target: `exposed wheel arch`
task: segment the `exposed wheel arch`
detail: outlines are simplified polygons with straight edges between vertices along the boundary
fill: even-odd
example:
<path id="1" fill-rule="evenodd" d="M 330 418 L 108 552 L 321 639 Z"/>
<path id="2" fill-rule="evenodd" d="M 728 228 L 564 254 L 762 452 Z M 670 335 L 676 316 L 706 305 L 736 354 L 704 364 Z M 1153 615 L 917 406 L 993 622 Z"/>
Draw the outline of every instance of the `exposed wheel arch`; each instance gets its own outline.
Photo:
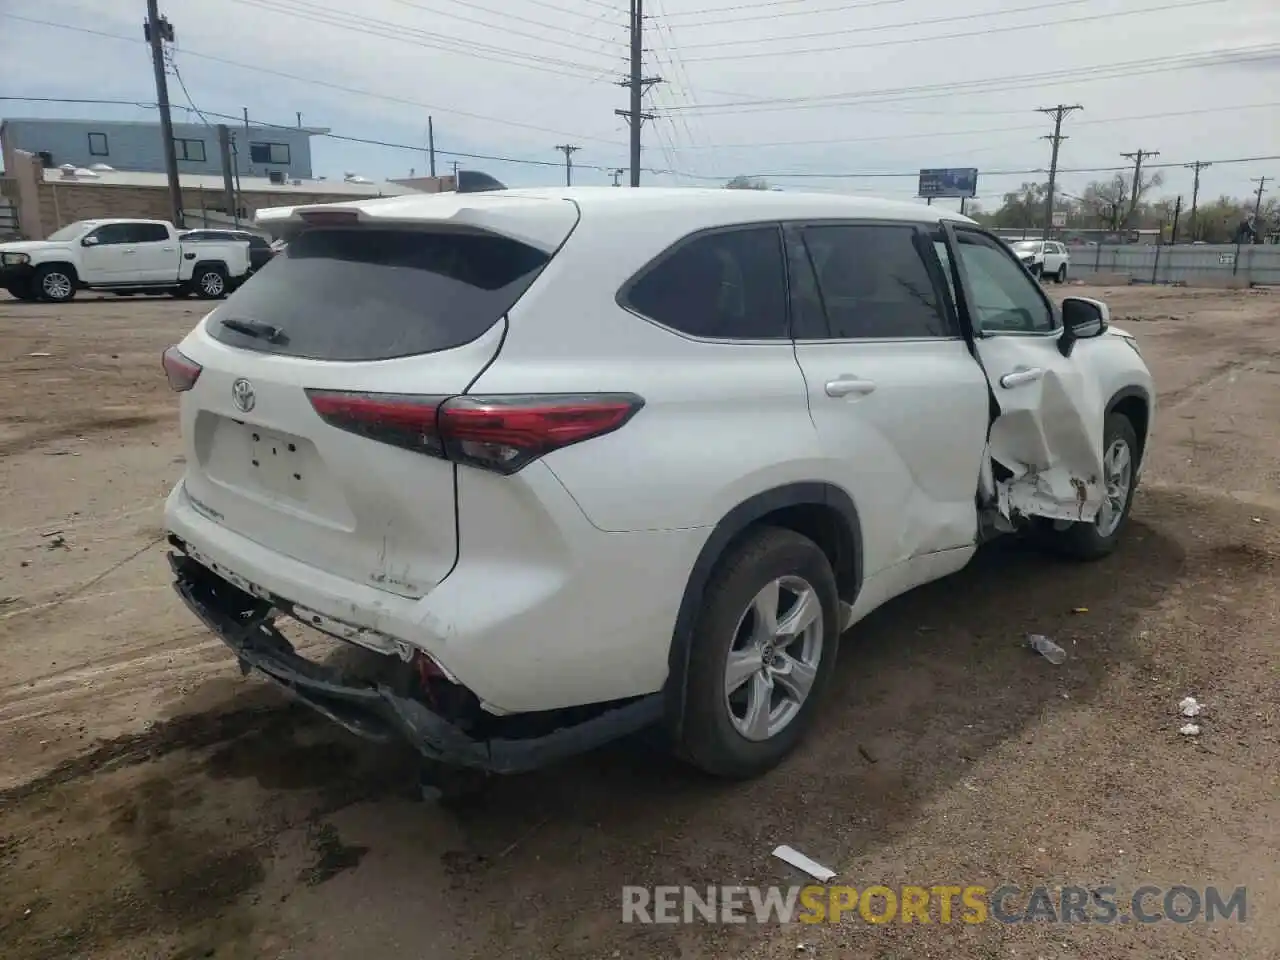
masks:
<path id="1" fill-rule="evenodd" d="M 678 611 L 669 652 L 669 672 L 664 689 L 666 721 L 677 738 L 681 734 L 685 707 L 685 687 L 694 628 L 708 581 L 717 564 L 747 532 L 761 525 L 788 528 L 810 538 L 826 553 L 836 577 L 839 598 L 852 605 L 861 587 L 863 571 L 862 534 L 858 512 L 849 494 L 831 483 L 812 481 L 789 484 L 756 494 L 734 507 L 717 524 L 695 559 Z"/>
<path id="2" fill-rule="evenodd" d="M 1117 391 L 1107 403 L 1105 414 L 1118 413 L 1130 420 L 1137 438 L 1137 456 L 1138 466 L 1143 462 L 1150 423 L 1151 402 L 1149 392 L 1140 386 L 1129 386 Z"/>

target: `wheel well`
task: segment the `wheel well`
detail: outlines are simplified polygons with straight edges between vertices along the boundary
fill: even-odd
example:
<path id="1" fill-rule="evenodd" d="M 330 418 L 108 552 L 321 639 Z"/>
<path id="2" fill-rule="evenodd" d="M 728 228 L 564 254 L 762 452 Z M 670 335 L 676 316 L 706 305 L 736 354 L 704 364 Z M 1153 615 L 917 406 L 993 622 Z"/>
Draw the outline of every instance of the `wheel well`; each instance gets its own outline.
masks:
<path id="1" fill-rule="evenodd" d="M 749 533 L 763 526 L 779 527 L 789 529 L 810 539 L 825 553 L 836 578 L 838 594 L 842 601 L 852 604 L 859 588 L 856 541 L 845 518 L 838 510 L 827 504 L 801 503 L 780 508 L 763 515 L 734 538 L 730 546 L 734 545 Z"/>
<path id="2" fill-rule="evenodd" d="M 202 270 L 208 268 L 215 268 L 225 276 L 227 273 L 227 268 L 225 263 L 221 261 L 206 260 L 197 262 L 193 268 L 192 275 L 194 277 Z"/>
<path id="3" fill-rule="evenodd" d="M 74 264 L 69 262 L 54 261 L 45 263 L 38 264 L 33 272 L 38 272 L 47 268 L 58 268 L 65 273 L 75 282 L 79 283 L 79 276 Z"/>
<path id="4" fill-rule="evenodd" d="M 1149 424 L 1150 413 L 1148 401 L 1144 396 L 1136 393 L 1123 395 L 1113 402 L 1108 412 L 1121 414 L 1127 418 L 1133 426 L 1138 442 L 1137 458 L 1139 463 L 1142 462 Z"/>

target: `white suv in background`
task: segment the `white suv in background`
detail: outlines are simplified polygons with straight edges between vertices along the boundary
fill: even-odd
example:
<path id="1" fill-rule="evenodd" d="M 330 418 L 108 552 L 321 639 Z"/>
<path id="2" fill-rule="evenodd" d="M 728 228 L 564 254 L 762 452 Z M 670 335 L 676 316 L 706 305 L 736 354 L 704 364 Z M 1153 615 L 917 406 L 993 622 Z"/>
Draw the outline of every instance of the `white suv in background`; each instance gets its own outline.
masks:
<path id="1" fill-rule="evenodd" d="M 404 197 L 260 212 L 258 224 L 289 240 L 284 252 L 164 355 L 169 382 L 180 392 L 187 470 L 165 507 L 177 591 L 238 658 L 352 731 L 373 738 L 404 737 L 433 762 L 501 773 L 527 769 L 661 722 L 683 757 L 720 776 L 751 777 L 780 762 L 812 724 L 844 630 L 895 595 L 963 568 L 986 537 L 1024 529 L 1061 553 L 1092 559 L 1109 554 L 1124 531 L 1153 414 L 1153 383 L 1131 337 L 1109 326 L 1104 304 L 1074 297 L 1055 307 L 1002 242 L 967 219 L 928 206 L 795 193 L 601 188 Z M 284 616 L 343 641 L 344 666 L 302 658 L 274 624 Z"/>
<path id="2" fill-rule="evenodd" d="M 1011 247 L 1020 260 L 1035 276 L 1047 279 L 1051 279 L 1060 284 L 1065 283 L 1068 277 L 1068 270 L 1070 259 L 1066 245 L 1056 241 L 1022 240 L 1012 242 Z"/>

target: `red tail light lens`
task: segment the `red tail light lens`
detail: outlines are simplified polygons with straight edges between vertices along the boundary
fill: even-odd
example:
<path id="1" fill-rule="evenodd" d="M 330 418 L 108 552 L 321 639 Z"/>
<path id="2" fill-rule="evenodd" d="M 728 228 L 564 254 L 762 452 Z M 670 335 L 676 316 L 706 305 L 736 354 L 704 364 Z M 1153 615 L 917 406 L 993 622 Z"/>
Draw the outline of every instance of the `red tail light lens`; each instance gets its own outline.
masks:
<path id="1" fill-rule="evenodd" d="M 194 386 L 202 371 L 202 366 L 184 355 L 175 346 L 171 346 L 162 354 L 162 364 L 170 387 L 177 392 L 183 392 L 189 390 Z"/>
<path id="2" fill-rule="evenodd" d="M 634 394 L 604 394 L 455 397 L 447 398 L 312 390 L 307 392 L 316 413 L 333 426 L 400 447 L 507 474 L 514 473 L 532 461 L 552 451 L 620 429 L 643 405 L 643 400 Z"/>

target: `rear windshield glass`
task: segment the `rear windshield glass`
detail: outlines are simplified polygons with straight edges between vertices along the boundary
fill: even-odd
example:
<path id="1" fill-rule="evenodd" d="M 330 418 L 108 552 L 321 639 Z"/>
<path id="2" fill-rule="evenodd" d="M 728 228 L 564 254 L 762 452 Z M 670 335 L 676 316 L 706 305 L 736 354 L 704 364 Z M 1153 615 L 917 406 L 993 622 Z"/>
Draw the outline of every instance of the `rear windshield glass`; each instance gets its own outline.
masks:
<path id="1" fill-rule="evenodd" d="M 513 306 L 550 258 L 543 252 L 513 240 L 490 234 L 438 233 L 382 229 L 316 229 L 302 233 L 211 314 L 207 329 L 216 340 L 244 349 L 330 361 L 368 361 L 422 354 L 458 347 L 479 337 Z"/>

